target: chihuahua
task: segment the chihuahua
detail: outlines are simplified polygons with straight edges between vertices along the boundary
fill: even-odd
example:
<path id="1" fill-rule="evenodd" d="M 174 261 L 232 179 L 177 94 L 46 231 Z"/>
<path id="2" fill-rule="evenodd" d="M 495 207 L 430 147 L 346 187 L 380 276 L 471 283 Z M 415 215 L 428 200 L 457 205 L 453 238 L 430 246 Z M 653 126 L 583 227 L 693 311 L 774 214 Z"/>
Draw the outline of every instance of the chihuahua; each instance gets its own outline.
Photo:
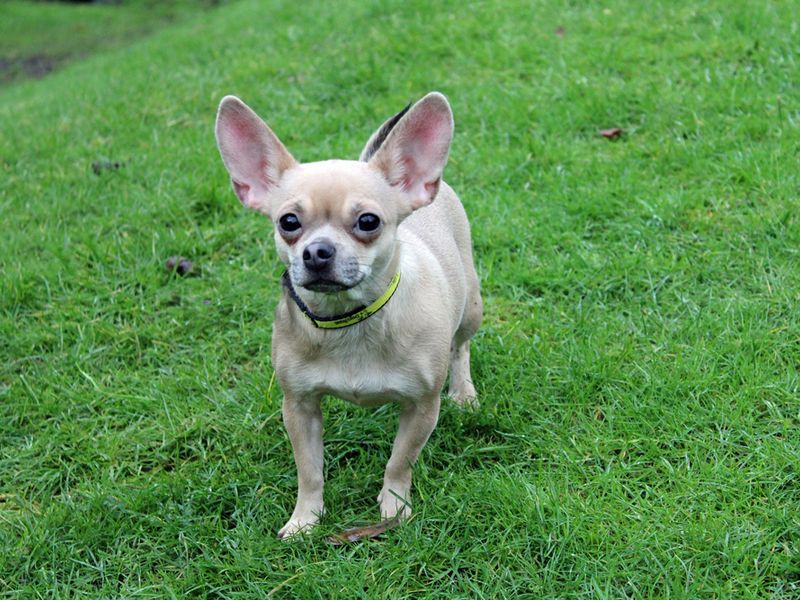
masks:
<path id="1" fill-rule="evenodd" d="M 386 121 L 370 138 L 358 160 L 329 160 L 302 164 L 294 159 L 270 128 L 236 96 L 225 96 L 219 107 L 216 123 L 216 142 L 240 202 L 272 219 L 278 255 L 287 268 L 282 280 L 284 291 L 276 311 L 272 341 L 272 363 L 284 394 L 282 417 L 292 445 L 298 476 L 298 494 L 293 514 L 277 534 L 282 538 L 312 529 L 323 513 L 323 431 L 321 399 L 328 394 L 368 407 L 395 401 L 400 406 L 399 426 L 378 499 L 382 520 L 410 517 L 412 467 L 437 423 L 441 392 L 450 368 L 449 396 L 460 406 L 478 405 L 470 371 L 470 341 L 483 319 L 479 282 L 473 263 L 469 223 L 460 200 L 442 178 L 454 129 L 451 109 L 444 95 L 433 92 Z"/>

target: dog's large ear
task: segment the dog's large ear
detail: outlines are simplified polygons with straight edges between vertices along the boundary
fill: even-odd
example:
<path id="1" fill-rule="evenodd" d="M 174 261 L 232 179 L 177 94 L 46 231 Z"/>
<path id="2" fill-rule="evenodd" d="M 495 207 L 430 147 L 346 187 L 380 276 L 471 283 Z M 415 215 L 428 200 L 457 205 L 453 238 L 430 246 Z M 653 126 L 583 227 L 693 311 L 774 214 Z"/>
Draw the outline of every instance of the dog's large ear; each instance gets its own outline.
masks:
<path id="1" fill-rule="evenodd" d="M 231 177 L 234 190 L 242 203 L 247 207 L 268 214 L 269 210 L 268 196 L 276 185 L 284 172 L 298 164 L 271 130 L 248 106 L 235 96 L 226 96 L 221 101 L 217 115 L 215 131 L 218 147 L 223 161 Z"/>
<path id="2" fill-rule="evenodd" d="M 446 164 L 454 127 L 451 109 L 445 97 L 437 92 L 432 92 L 420 100 L 409 109 L 390 130 L 386 138 L 369 161 L 370 166 L 379 170 L 391 185 L 400 187 L 408 196 L 411 209 L 415 210 L 432 202 L 438 192 L 443 170 Z"/>
<path id="3" fill-rule="evenodd" d="M 391 131 L 403 116 L 407 113 L 411 106 L 410 102 L 405 108 L 385 121 L 372 135 L 366 144 L 359 157 L 359 161 L 368 162 L 384 142 Z"/>

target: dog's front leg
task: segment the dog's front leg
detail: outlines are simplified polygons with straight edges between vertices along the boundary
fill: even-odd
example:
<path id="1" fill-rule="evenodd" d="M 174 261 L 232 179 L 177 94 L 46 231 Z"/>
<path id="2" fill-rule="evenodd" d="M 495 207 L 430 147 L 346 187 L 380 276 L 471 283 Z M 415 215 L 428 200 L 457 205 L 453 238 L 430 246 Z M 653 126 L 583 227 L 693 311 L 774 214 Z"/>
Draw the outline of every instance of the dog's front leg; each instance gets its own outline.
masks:
<path id="1" fill-rule="evenodd" d="M 378 498 L 382 519 L 389 519 L 397 516 L 404 519 L 411 515 L 410 495 L 412 474 L 411 469 L 437 423 L 440 405 L 440 395 L 436 394 L 417 403 L 405 403 L 401 405 L 398 432 L 394 442 L 391 456 L 386 468 L 383 488 Z"/>
<path id="2" fill-rule="evenodd" d="M 323 460 L 322 415 L 319 397 L 311 398 L 297 398 L 286 394 L 283 403 L 283 420 L 291 442 L 298 475 L 298 490 L 296 506 L 289 520 L 280 530 L 278 534 L 280 538 L 291 536 L 301 531 L 309 531 L 318 521 L 324 510 L 323 497 Z"/>

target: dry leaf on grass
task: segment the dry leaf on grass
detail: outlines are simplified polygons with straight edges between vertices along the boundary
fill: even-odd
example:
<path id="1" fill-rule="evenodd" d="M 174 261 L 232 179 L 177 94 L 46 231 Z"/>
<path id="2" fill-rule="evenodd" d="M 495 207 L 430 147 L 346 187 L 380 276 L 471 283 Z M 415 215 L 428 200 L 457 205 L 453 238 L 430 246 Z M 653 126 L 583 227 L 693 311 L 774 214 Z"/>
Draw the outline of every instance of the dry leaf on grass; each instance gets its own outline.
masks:
<path id="1" fill-rule="evenodd" d="M 380 523 L 369 525 L 348 529 L 328 537 L 327 541 L 334 545 L 341 545 L 359 541 L 363 539 L 369 539 L 377 537 L 389 530 L 397 526 L 401 522 L 396 518 L 381 521 Z"/>
<path id="2" fill-rule="evenodd" d="M 623 129 L 616 127 L 605 129 L 599 131 L 599 135 L 607 139 L 616 139 L 620 137 L 623 133 Z"/>

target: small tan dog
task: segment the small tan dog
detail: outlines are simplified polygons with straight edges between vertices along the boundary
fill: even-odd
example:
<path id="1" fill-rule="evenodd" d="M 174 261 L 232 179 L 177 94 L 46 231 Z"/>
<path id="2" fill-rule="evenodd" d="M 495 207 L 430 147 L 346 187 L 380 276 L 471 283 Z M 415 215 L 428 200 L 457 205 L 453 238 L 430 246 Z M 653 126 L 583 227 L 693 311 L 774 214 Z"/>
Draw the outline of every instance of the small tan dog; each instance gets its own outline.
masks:
<path id="1" fill-rule="evenodd" d="M 468 219 L 456 194 L 441 179 L 453 133 L 453 116 L 445 96 L 433 92 L 389 120 L 369 139 L 359 161 L 335 160 L 299 164 L 265 123 L 237 97 L 227 95 L 220 104 L 216 125 L 217 144 L 237 195 L 245 206 L 262 212 L 274 222 L 277 251 L 287 270 L 283 280 L 285 291 L 276 311 L 272 342 L 272 362 L 284 393 L 283 418 L 294 452 L 298 475 L 298 500 L 289 521 L 278 531 L 281 538 L 314 527 L 323 511 L 323 452 L 321 400 L 327 393 L 367 407 L 395 401 L 400 405 L 399 427 L 378 500 L 382 519 L 409 517 L 412 467 L 438 421 L 441 392 L 450 366 L 450 396 L 458 405 L 477 404 L 470 373 L 469 342 L 481 323 L 482 311 L 479 283 L 473 263 Z"/>

